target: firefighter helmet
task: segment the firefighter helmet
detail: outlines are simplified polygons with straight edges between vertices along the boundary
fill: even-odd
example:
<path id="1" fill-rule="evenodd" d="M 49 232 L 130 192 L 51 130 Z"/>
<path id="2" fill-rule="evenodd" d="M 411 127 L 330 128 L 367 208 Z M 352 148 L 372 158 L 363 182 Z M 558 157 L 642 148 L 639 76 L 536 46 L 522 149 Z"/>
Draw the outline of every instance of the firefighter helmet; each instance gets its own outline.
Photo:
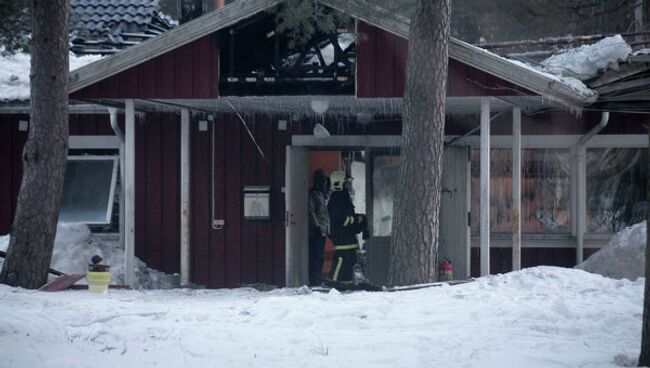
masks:
<path id="1" fill-rule="evenodd" d="M 344 186 L 344 182 L 351 180 L 351 178 L 343 171 L 335 171 L 331 173 L 330 177 L 331 185 L 331 189 L 334 191 L 342 191 Z"/>

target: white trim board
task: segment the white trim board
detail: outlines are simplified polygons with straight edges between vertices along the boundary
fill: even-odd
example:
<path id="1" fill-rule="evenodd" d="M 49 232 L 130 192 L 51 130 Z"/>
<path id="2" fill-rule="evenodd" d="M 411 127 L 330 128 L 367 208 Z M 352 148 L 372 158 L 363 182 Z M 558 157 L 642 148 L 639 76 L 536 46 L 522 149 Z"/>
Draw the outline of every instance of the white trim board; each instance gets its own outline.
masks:
<path id="1" fill-rule="evenodd" d="M 69 149 L 120 149 L 120 144 L 119 140 L 116 136 L 102 135 L 103 136 L 96 135 L 88 136 L 74 135 L 70 135 L 69 138 Z"/>
<path id="2" fill-rule="evenodd" d="M 381 148 L 399 148 L 401 136 L 397 135 L 342 135 L 321 139 L 317 138 L 312 135 L 293 135 L 291 141 L 292 146 L 321 147 L 358 147 Z M 639 148 L 648 147 L 648 139 L 646 134 L 632 134 L 628 135 L 596 135 L 587 143 L 586 148 L 606 148 L 610 147 L 629 148 Z M 570 148 L 574 146 L 582 135 L 521 135 L 521 148 Z M 512 148 L 512 135 L 492 135 L 490 138 L 491 148 Z M 464 146 L 479 147 L 479 136 L 468 136 L 457 141 L 453 146 Z M 457 137 L 448 135 L 446 141 Z"/>

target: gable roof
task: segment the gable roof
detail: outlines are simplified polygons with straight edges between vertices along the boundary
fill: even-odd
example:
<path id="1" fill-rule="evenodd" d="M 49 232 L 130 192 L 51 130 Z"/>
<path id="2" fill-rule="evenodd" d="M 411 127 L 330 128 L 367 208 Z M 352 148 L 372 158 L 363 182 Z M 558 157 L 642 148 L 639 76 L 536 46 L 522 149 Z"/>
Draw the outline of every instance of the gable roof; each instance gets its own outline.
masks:
<path id="1" fill-rule="evenodd" d="M 154 38 L 79 69 L 71 74 L 70 92 L 76 91 L 205 36 L 232 25 L 282 2 L 282 0 L 248 0 L 234 2 Z M 595 101 L 597 95 L 589 90 L 581 90 L 550 75 L 536 71 L 454 38 L 450 37 L 449 56 L 454 59 L 507 81 L 525 88 L 546 98 L 551 99 L 573 108 L 578 108 Z M 323 4 L 354 17 L 395 35 L 408 39 L 410 23 L 409 19 L 365 0 L 350 1 L 344 0 L 318 0 Z"/>

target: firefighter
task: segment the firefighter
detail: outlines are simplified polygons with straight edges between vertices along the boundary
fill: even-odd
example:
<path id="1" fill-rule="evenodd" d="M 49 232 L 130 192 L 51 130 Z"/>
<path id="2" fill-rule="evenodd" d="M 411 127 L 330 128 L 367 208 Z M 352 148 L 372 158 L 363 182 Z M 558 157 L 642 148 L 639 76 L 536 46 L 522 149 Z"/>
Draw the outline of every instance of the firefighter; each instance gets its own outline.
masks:
<path id="1" fill-rule="evenodd" d="M 313 186 L 309 191 L 308 212 L 309 216 L 308 220 L 309 224 L 309 277 L 310 285 L 319 285 L 322 281 L 322 270 L 324 261 L 325 241 L 329 233 L 329 217 L 327 205 L 329 197 L 329 192 L 328 177 L 322 169 L 317 169 L 313 175 Z"/>
<path id="2" fill-rule="evenodd" d="M 357 251 L 359 247 L 358 241 L 356 235 L 361 232 L 367 225 L 366 215 L 360 214 L 356 214 L 350 195 L 351 182 L 352 178 L 348 176 L 342 171 L 333 171 L 330 176 L 331 188 L 332 191 L 328 205 L 328 209 L 330 220 L 330 236 L 333 242 L 335 250 L 331 269 L 329 275 L 330 279 L 337 282 L 353 282 L 353 269 L 354 265 L 357 261 Z"/>

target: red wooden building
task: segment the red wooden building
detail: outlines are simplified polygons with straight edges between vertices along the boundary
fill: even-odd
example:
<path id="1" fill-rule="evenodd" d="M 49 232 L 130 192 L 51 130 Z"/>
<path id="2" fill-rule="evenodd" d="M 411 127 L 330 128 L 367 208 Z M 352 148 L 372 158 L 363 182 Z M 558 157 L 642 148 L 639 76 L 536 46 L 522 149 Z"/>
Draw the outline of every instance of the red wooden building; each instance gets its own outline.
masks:
<path id="1" fill-rule="evenodd" d="M 368 214 L 373 224 L 369 244 L 370 277 L 377 283 L 385 282 L 394 183 L 397 172 L 409 20 L 372 5 L 360 9 L 343 0 L 321 0 L 323 4 L 351 16 L 355 28 L 317 40 L 307 52 L 292 54 L 274 30 L 270 9 L 282 1 L 276 0 L 238 1 L 154 38 L 71 72 L 70 119 L 71 155 L 120 156 L 121 215 L 118 228 L 127 253 L 127 266 L 132 265 L 134 254 L 152 268 L 181 275 L 181 280 L 214 288 L 256 283 L 293 286 L 306 282 L 306 194 L 313 167 L 346 168 L 359 177 L 355 200 Z M 591 110 L 597 96 L 458 40 L 451 40 L 450 48 L 444 180 L 440 254 L 456 263 L 455 277 L 460 278 L 542 264 L 572 266 L 604 244 L 617 228 L 636 221 L 638 198 L 632 193 L 625 203 L 602 204 L 599 198 L 605 188 L 644 193 L 646 140 L 637 114 Z M 21 176 L 21 151 L 27 135 L 28 108 L 17 103 L 0 106 L 0 234 L 9 232 Z M 625 169 L 625 177 L 611 185 L 608 174 Z M 317 123 L 329 130 L 329 138 L 313 134 Z M 615 157 L 610 166 L 588 166 Z M 478 190 L 487 184 L 488 192 Z"/>

